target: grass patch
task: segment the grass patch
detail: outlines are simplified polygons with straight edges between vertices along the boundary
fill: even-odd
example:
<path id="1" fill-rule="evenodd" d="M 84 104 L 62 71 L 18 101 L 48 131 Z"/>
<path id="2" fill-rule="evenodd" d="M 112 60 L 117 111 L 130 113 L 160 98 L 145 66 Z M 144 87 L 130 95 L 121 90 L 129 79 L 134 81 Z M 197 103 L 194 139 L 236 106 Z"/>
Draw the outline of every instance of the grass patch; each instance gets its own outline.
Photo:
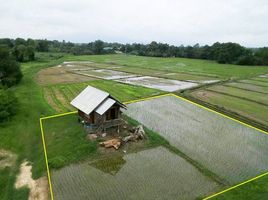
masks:
<path id="1" fill-rule="evenodd" d="M 46 141 L 46 146 L 48 154 L 48 160 L 50 168 L 60 168 L 73 162 L 78 162 L 76 161 L 82 160 L 87 157 L 91 154 L 96 152 L 97 148 L 97 141 L 94 142 L 86 140 L 86 134 L 84 130 L 83 125 L 79 124 L 77 118 L 78 120 L 76 113 L 71 115 L 67 115 L 62 117 L 59 117 L 43 120 L 43 124 L 45 137 Z"/>
<path id="2" fill-rule="evenodd" d="M 231 190 L 213 198 L 213 199 L 218 200 L 236 200 L 240 199 L 247 200 L 253 200 L 268 199 L 268 189 L 267 184 L 268 180 L 268 176 L 266 174 L 266 176 L 243 185 Z"/>

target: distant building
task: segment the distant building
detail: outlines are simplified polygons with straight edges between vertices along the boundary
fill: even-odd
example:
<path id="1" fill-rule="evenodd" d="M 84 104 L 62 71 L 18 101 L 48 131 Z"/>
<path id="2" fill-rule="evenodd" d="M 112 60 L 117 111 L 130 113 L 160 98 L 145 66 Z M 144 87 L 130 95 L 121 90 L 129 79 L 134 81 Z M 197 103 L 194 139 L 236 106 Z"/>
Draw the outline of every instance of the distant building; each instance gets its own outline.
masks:
<path id="1" fill-rule="evenodd" d="M 126 109 L 126 106 L 106 92 L 90 86 L 87 86 L 80 94 L 71 101 L 71 105 L 78 109 L 78 114 L 80 120 L 84 121 L 84 123 L 88 128 L 89 132 L 95 132 L 99 131 L 100 132 L 105 130 L 111 127 L 118 126 L 122 120 L 120 119 L 121 113 L 120 108 Z"/>

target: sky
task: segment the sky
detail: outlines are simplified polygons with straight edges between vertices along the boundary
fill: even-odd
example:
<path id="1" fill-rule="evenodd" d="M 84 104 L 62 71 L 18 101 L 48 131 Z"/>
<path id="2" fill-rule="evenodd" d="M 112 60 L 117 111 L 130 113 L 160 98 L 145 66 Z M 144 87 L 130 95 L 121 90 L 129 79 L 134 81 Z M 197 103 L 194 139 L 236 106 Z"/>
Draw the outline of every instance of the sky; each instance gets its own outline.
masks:
<path id="1" fill-rule="evenodd" d="M 109 42 L 132 43 L 149 43 L 153 41 L 161 42 L 176 45 L 193 45 L 197 43 L 201 45 L 209 44 L 210 45 L 216 42 L 235 42 L 247 47 L 257 47 L 268 46 L 268 0 L 155 0 L 7 0 L 0 0 L 0 37 L 17 38 L 15 37 L 42 39 L 55 39 L 81 43 L 85 43 L 99 39 Z"/>

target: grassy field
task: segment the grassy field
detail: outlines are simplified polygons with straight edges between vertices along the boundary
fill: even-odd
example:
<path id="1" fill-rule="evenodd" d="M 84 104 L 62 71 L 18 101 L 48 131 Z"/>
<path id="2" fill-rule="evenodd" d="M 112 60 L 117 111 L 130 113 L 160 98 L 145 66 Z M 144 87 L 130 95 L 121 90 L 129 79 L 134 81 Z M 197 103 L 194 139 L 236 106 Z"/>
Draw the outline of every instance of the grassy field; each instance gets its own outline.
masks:
<path id="1" fill-rule="evenodd" d="M 178 58 L 159 58 L 149 57 L 135 56 L 120 54 L 116 55 L 87 56 L 72 56 L 68 57 L 68 60 L 85 61 L 91 61 L 99 63 L 119 65 L 124 67 L 119 69 L 122 70 L 129 69 L 133 70 L 132 73 L 138 72 L 141 70 L 153 70 L 159 72 L 181 72 L 192 75 L 208 76 L 214 78 L 226 79 L 233 78 L 239 78 L 239 79 L 257 76 L 257 75 L 261 74 L 268 73 L 268 67 L 248 66 L 242 66 L 226 64 L 219 64 L 213 61 L 201 60 L 196 59 Z"/>
<path id="2" fill-rule="evenodd" d="M 169 141 L 172 145 L 176 147 L 188 156 L 219 176 L 231 184 L 236 184 L 268 171 L 268 136 L 262 133 L 233 121 L 184 101 L 172 96 L 168 96 L 151 100 L 134 103 L 129 105 L 126 114 L 142 123 L 146 126 L 157 132 Z"/>

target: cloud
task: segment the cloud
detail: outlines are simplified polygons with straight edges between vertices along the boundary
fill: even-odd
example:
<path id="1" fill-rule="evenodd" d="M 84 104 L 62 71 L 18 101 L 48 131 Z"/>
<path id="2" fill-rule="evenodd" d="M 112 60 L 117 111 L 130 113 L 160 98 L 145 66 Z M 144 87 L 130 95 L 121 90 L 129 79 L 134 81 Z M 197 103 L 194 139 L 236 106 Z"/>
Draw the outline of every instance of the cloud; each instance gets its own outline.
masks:
<path id="1" fill-rule="evenodd" d="M 240 43 L 246 46 L 268 46 L 268 28 L 267 24 L 268 14 L 268 4 L 267 0 L 260 0 L 256 1 L 246 0 L 179 0 L 91 0 L 45 0 L 12 0 L 6 1 L 0 0 L 0 37 L 48 38 L 49 39 L 68 40 L 76 42 L 88 42 L 93 40 L 100 39 L 107 41 L 114 41 L 126 43 L 137 42 L 147 43 L 153 40 L 178 45 L 183 44 L 188 45 L 192 45 L 196 43 L 205 44 L 211 44 L 217 41 L 224 42 L 230 41 Z"/>

